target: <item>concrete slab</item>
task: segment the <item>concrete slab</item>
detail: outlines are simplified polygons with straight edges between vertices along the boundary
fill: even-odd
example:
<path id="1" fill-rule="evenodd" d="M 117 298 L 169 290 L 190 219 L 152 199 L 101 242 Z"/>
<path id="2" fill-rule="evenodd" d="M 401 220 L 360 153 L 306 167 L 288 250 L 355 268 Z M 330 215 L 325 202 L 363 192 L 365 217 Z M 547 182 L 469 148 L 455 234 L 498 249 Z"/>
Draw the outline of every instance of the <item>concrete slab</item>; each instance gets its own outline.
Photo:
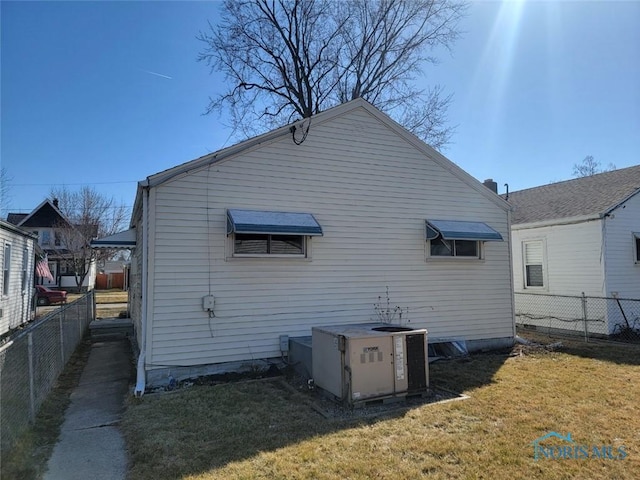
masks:
<path id="1" fill-rule="evenodd" d="M 124 401 L 129 390 L 130 372 L 130 349 L 127 340 L 120 340 L 94 343 L 78 385 L 71 395 L 71 403 L 65 414 L 65 420 L 61 428 L 61 435 L 48 462 L 44 480 L 83 480 L 88 478 L 102 480 L 117 480 L 124 479 L 127 471 L 127 457 L 125 443 L 118 426 L 124 407 Z"/>

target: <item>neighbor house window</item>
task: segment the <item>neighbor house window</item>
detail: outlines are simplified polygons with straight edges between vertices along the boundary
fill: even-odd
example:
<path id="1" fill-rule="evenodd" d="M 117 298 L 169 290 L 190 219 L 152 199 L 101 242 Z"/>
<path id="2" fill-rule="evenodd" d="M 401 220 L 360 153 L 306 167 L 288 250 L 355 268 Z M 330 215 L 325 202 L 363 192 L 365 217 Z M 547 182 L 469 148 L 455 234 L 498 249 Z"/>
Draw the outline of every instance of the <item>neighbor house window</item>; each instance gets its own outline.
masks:
<path id="1" fill-rule="evenodd" d="M 478 241 L 464 240 L 446 240 L 440 236 L 438 238 L 430 240 L 430 257 L 455 257 L 476 258 L 480 258 L 480 247 Z"/>
<path id="2" fill-rule="evenodd" d="M 56 231 L 54 231 L 54 245 L 57 246 L 61 246 L 61 236 L 60 232 Z"/>
<path id="3" fill-rule="evenodd" d="M 542 240 L 523 242 L 523 249 L 525 276 L 525 287 L 544 287 L 544 277 L 543 258 L 544 254 L 543 243 Z"/>
<path id="4" fill-rule="evenodd" d="M 636 263 L 640 263 L 640 233 L 638 234 L 634 234 L 635 257 L 635 261 Z"/>
<path id="5" fill-rule="evenodd" d="M 28 259 L 29 261 L 29 250 L 26 248 L 24 248 L 23 252 L 22 273 L 22 277 L 21 288 L 23 292 L 26 291 L 27 285 Z"/>
<path id="6" fill-rule="evenodd" d="M 3 295 L 8 295 L 9 293 L 10 271 L 11 259 L 11 245 L 6 243 L 4 248 L 3 269 Z"/>
<path id="7" fill-rule="evenodd" d="M 42 245 L 50 245 L 51 241 L 51 235 L 49 230 L 43 230 L 42 233 Z"/>
<path id="8" fill-rule="evenodd" d="M 304 256 L 306 252 L 306 246 L 305 237 L 301 235 L 252 234 L 235 233 L 234 238 L 234 255 L 291 255 Z"/>

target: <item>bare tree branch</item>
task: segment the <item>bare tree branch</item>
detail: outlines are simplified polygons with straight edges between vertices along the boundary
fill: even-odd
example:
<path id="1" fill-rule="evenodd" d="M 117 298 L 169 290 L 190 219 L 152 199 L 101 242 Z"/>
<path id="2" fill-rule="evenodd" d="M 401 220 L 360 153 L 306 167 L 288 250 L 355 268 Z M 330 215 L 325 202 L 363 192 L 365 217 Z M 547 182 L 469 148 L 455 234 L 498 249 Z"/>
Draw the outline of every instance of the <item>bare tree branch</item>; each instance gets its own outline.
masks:
<path id="1" fill-rule="evenodd" d="M 589 155 L 584 158 L 580 164 L 574 164 L 573 169 L 573 174 L 575 178 L 591 176 L 596 174 L 614 170 L 618 167 L 612 163 L 609 163 L 606 168 L 602 167 L 600 162 L 594 159 L 594 156 Z"/>
<path id="2" fill-rule="evenodd" d="M 236 132 L 253 133 L 260 129 L 279 126 L 297 117 L 306 118 L 320 111 L 354 98 L 362 97 L 401 122 L 407 119 L 406 127 L 438 149 L 449 143 L 453 128 L 446 125 L 446 110 L 451 101 L 451 95 L 445 95 L 441 86 L 423 92 L 414 85 L 415 76 L 423 75 L 424 64 L 437 64 L 436 58 L 427 53 L 437 47 L 450 49 L 459 35 L 458 24 L 466 9 L 465 0 L 347 0 L 340 2 L 329 0 L 225 0 L 222 5 L 222 17 L 217 25 L 209 25 L 209 31 L 200 33 L 197 38 L 207 45 L 197 58 L 223 74 L 230 86 L 226 92 L 210 101 L 206 113 L 229 110 L 231 125 Z"/>
<path id="3" fill-rule="evenodd" d="M 54 226 L 55 234 L 64 250 L 64 256 L 76 279 L 76 286 L 80 289 L 89 271 L 92 261 L 109 259 L 114 255 L 114 251 L 92 249 L 90 243 L 93 239 L 113 234 L 123 229 L 128 215 L 127 208 L 122 204 L 117 204 L 114 199 L 104 196 L 91 187 L 85 186 L 76 191 L 69 190 L 65 187 L 52 189 L 50 193 L 50 200 L 57 200 L 58 207 L 70 223 L 60 222 Z"/>

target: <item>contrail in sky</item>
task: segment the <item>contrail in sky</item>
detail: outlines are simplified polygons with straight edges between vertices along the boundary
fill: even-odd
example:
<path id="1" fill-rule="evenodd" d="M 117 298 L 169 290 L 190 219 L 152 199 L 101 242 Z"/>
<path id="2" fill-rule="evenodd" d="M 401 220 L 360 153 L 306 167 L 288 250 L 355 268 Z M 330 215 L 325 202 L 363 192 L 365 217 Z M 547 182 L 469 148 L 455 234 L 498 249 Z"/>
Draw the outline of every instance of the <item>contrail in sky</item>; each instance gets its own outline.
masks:
<path id="1" fill-rule="evenodd" d="M 155 72 L 142 69 L 139 69 L 142 71 L 149 74 L 160 77 L 168 79 L 173 79 L 171 78 L 173 77 L 169 76 Z"/>

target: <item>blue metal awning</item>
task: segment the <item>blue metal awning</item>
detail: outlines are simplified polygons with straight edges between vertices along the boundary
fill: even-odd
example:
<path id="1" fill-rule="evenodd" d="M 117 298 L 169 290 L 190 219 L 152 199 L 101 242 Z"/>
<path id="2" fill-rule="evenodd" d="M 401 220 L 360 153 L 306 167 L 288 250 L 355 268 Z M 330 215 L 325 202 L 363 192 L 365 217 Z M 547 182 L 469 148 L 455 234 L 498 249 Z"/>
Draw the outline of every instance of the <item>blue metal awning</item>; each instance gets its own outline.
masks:
<path id="1" fill-rule="evenodd" d="M 229 209 L 227 212 L 227 234 L 234 233 L 273 234 L 305 235 L 310 236 L 322 236 L 322 229 L 311 213 L 301 213 L 258 211 L 249 210 Z"/>
<path id="2" fill-rule="evenodd" d="M 461 240 L 484 241 L 503 241 L 501 234 L 483 222 L 456 221 L 454 220 L 426 220 L 426 237 L 429 241 L 440 236 L 446 240 Z"/>

